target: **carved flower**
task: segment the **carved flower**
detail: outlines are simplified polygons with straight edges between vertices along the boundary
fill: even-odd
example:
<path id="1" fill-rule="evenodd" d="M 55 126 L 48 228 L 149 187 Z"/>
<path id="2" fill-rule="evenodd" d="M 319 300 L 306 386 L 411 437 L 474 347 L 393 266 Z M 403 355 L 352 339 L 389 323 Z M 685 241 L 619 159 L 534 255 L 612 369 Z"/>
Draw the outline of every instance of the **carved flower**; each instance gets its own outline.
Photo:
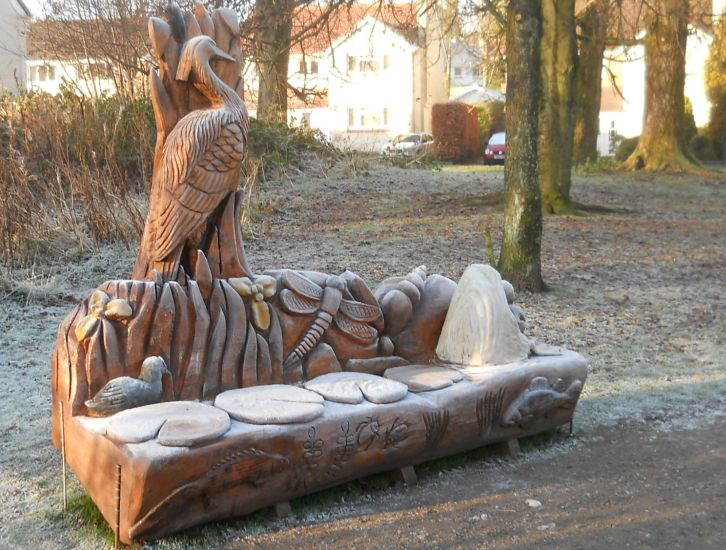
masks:
<path id="1" fill-rule="evenodd" d="M 249 277 L 233 278 L 228 279 L 229 284 L 244 298 L 252 298 L 251 307 L 253 322 L 256 327 L 261 330 L 268 330 L 270 323 L 270 318 L 269 305 L 264 301 L 275 295 L 277 282 L 275 278 L 267 275 L 256 276 L 253 282 Z"/>
<path id="2" fill-rule="evenodd" d="M 100 290 L 95 290 L 88 300 L 89 312 L 76 326 L 75 333 L 78 342 L 85 340 L 95 329 L 99 322 L 99 319 L 103 317 L 113 320 L 121 320 L 126 319 L 132 316 L 133 312 L 132 308 L 126 300 L 118 298 L 113 300 L 104 292 Z"/>

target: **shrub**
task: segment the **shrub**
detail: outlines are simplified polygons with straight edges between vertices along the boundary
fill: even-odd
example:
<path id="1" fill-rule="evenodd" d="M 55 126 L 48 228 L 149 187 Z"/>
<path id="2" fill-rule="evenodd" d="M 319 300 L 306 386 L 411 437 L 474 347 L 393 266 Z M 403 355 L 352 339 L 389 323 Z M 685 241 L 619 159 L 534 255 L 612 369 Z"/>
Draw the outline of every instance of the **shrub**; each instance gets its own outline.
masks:
<path id="1" fill-rule="evenodd" d="M 283 169 L 290 167 L 302 168 L 307 160 L 311 157 L 333 159 L 339 157 L 339 152 L 320 130 L 302 127 L 292 127 L 282 122 L 271 122 L 261 121 L 251 117 L 248 138 L 249 150 L 245 167 L 248 172 L 250 166 L 254 165 L 260 172 L 260 176 L 265 177 L 269 176 L 270 169 Z"/>
<path id="2" fill-rule="evenodd" d="M 435 104 L 432 109 L 432 125 L 434 141 L 440 158 L 460 162 L 473 159 L 479 156 L 481 147 L 479 123 L 476 108 L 461 102 L 452 101 L 448 102 Z"/>
<path id="3" fill-rule="evenodd" d="M 619 136 L 616 138 L 617 142 L 615 152 L 615 160 L 622 162 L 628 159 L 635 150 L 639 141 L 639 136 L 628 138 L 624 138 Z"/>
<path id="4" fill-rule="evenodd" d="M 119 238 L 128 244 L 140 234 L 143 224 L 142 195 L 151 176 L 155 135 L 152 109 L 149 101 L 145 99 L 125 103 L 113 96 L 95 100 L 76 96 L 66 91 L 56 96 L 40 93 L 30 93 L 19 97 L 7 96 L 0 99 L 0 119 L 3 146 L 0 152 L 0 257 L 7 260 L 32 261 L 37 253 L 47 253 L 49 248 L 65 250 L 70 239 L 82 246 Z"/>
<path id="5" fill-rule="evenodd" d="M 718 158 L 716 154 L 714 144 L 710 136 L 706 132 L 702 131 L 697 135 L 693 136 L 689 143 L 689 149 L 696 158 L 701 161 L 712 161 Z"/>
<path id="6" fill-rule="evenodd" d="M 485 146 L 493 134 L 499 132 L 505 131 L 505 103 L 500 101 L 491 101 L 489 102 L 476 105 L 478 119 L 480 130 L 480 143 Z"/>

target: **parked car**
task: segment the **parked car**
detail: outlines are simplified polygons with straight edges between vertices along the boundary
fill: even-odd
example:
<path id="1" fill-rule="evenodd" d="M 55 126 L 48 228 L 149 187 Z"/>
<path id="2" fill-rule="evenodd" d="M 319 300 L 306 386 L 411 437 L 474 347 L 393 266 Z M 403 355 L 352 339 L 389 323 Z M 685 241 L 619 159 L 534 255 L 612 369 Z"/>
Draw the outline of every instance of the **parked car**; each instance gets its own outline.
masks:
<path id="1" fill-rule="evenodd" d="M 434 140 L 432 134 L 422 133 L 416 133 L 412 134 L 403 134 L 397 136 L 383 147 L 381 153 L 385 155 L 408 155 L 413 156 L 422 154 L 433 149 L 434 145 Z"/>
<path id="2" fill-rule="evenodd" d="M 487 164 L 504 163 L 506 154 L 506 140 L 504 131 L 492 135 L 484 151 L 484 163 Z"/>

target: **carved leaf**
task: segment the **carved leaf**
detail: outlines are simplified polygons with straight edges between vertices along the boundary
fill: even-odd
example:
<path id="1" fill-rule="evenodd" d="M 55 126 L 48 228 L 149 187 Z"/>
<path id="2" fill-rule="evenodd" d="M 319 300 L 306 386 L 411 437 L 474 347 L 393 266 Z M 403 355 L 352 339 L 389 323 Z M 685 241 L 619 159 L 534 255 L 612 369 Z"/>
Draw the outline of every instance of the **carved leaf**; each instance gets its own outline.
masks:
<path id="1" fill-rule="evenodd" d="M 264 302 L 253 301 L 251 304 L 252 315 L 254 324 L 259 330 L 268 330 L 270 323 L 270 317 L 269 306 Z"/>
<path id="2" fill-rule="evenodd" d="M 196 2 L 194 8 L 194 12 L 200 28 L 202 33 L 210 37 L 214 37 L 214 25 L 211 18 L 210 14 L 201 2 Z"/>
<path id="3" fill-rule="evenodd" d="M 323 293 L 323 289 L 318 285 L 298 272 L 290 270 L 285 270 L 282 275 L 282 281 L 284 285 L 299 295 L 315 300 L 319 300 L 322 299 Z"/>
<path id="4" fill-rule="evenodd" d="M 364 343 L 371 343 L 378 337 L 378 332 L 372 327 L 368 325 L 351 319 L 342 315 L 336 315 L 334 318 L 335 324 L 345 333 L 355 339 Z"/>
<path id="5" fill-rule="evenodd" d="M 95 329 L 99 322 L 98 318 L 92 315 L 87 315 L 76 325 L 75 332 L 76 338 L 78 342 L 84 341 Z"/>
<path id="6" fill-rule="evenodd" d="M 319 301 L 313 300 L 296 294 L 287 289 L 283 289 L 280 294 L 280 298 L 283 308 L 289 313 L 302 315 L 315 313 L 319 306 Z"/>
<path id="7" fill-rule="evenodd" d="M 101 290 L 95 290 L 91 295 L 88 302 L 89 308 L 92 314 L 98 316 L 105 310 L 106 306 L 110 300 L 110 297 L 106 293 Z"/>
<path id="8" fill-rule="evenodd" d="M 123 299 L 115 299 L 108 302 L 105 312 L 105 316 L 112 320 L 119 320 L 131 317 L 133 310 L 127 301 Z"/>
<path id="9" fill-rule="evenodd" d="M 382 313 L 379 307 L 355 301 L 346 300 L 342 300 L 339 307 L 339 311 L 355 321 L 368 322 L 376 320 Z"/>

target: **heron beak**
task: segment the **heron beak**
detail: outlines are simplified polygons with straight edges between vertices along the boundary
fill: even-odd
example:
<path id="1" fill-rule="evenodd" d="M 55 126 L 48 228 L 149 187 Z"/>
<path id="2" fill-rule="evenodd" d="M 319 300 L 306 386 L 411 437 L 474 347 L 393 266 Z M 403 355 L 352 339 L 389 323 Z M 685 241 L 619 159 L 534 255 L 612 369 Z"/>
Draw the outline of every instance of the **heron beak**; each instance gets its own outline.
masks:
<path id="1" fill-rule="evenodd" d="M 233 62 L 238 61 L 233 57 L 223 51 L 218 47 L 215 44 L 212 48 L 212 53 L 211 60 L 218 59 Z"/>

